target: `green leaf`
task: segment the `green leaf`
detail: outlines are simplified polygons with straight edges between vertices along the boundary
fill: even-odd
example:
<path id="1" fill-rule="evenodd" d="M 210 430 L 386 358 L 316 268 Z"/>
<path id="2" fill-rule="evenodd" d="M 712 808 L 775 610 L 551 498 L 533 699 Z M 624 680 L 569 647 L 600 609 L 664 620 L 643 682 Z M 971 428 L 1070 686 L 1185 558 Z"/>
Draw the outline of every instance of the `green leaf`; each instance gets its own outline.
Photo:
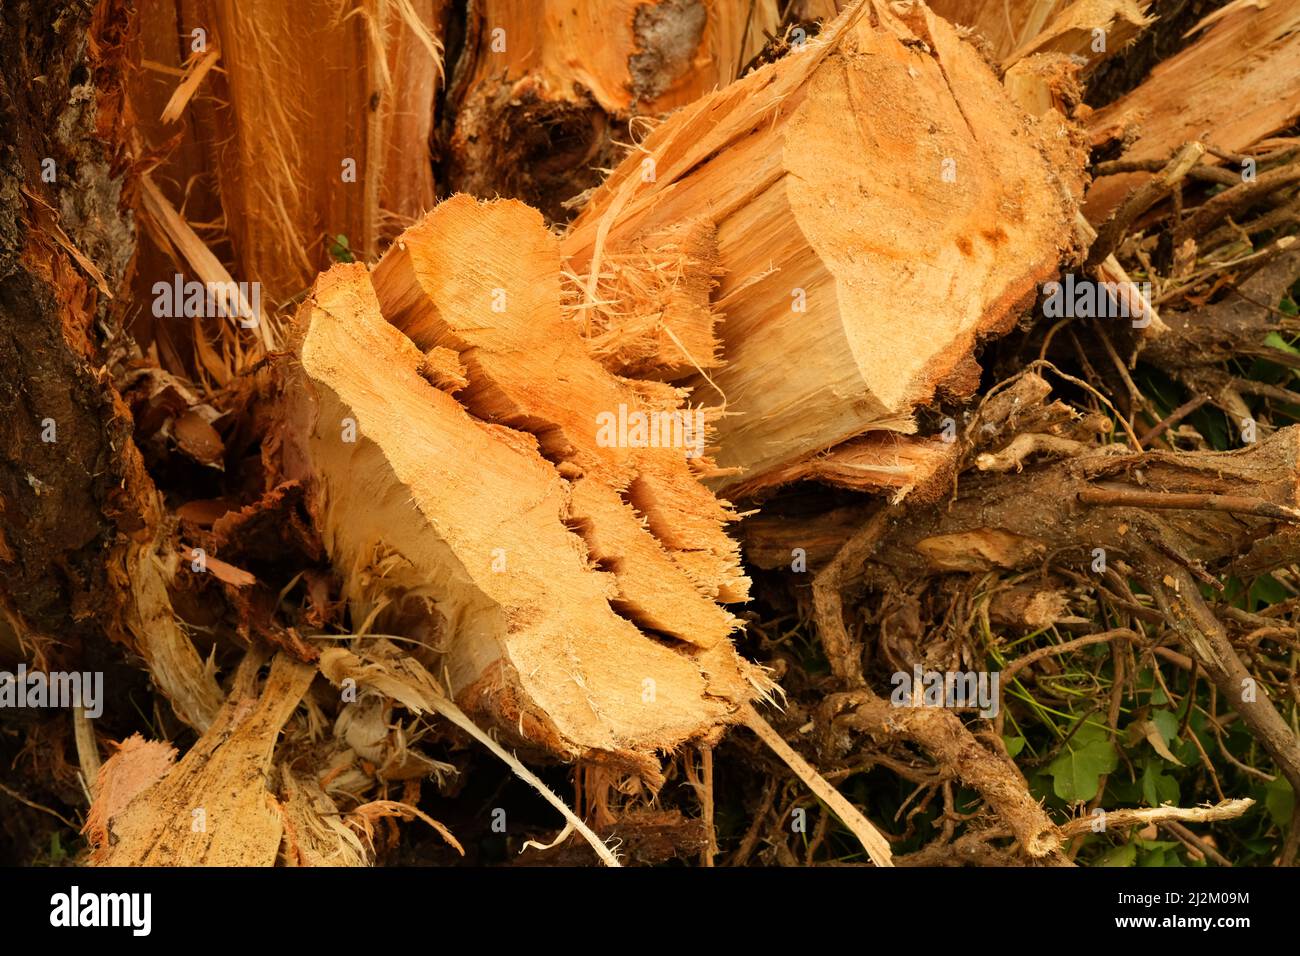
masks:
<path id="1" fill-rule="evenodd" d="M 1087 802 L 1097 795 L 1100 777 L 1114 770 L 1118 762 L 1118 756 L 1106 730 L 1091 724 L 1084 724 L 1046 769 L 1053 779 L 1053 789 L 1056 795 L 1067 802 Z"/>
<path id="2" fill-rule="evenodd" d="M 1168 703 L 1168 699 L 1163 690 L 1155 680 L 1151 669 L 1144 668 L 1139 671 L 1137 685 L 1139 689 L 1149 692 L 1151 705 L 1162 705 Z"/>
<path id="3" fill-rule="evenodd" d="M 1026 743 L 1026 738 L 1022 736 L 1003 736 L 1004 744 L 1010 757 L 1014 758 L 1020 754 Z"/>
<path id="4" fill-rule="evenodd" d="M 1277 332 L 1270 332 L 1263 341 L 1266 346 L 1284 351 L 1294 355 L 1300 355 L 1300 350 L 1286 341 Z"/>
<path id="5" fill-rule="evenodd" d="M 1178 804 L 1180 794 L 1177 780 L 1164 772 L 1162 765 L 1156 760 L 1148 759 L 1141 774 L 1141 783 L 1144 801 L 1151 807 L 1158 807 L 1166 803 Z"/>
<path id="6" fill-rule="evenodd" d="M 1280 827 L 1288 826 L 1294 811 L 1295 801 L 1295 795 L 1288 781 L 1279 776 L 1267 785 L 1265 789 L 1265 806 L 1274 824 Z"/>
<path id="7" fill-rule="evenodd" d="M 1111 849 L 1101 856 L 1094 865 L 1098 867 L 1130 867 L 1134 865 L 1137 853 L 1137 847 L 1131 842 Z"/>
<path id="8" fill-rule="evenodd" d="M 1171 751 L 1170 746 L 1177 738 L 1179 727 L 1179 717 L 1173 712 L 1166 709 L 1152 711 L 1146 738 L 1156 752 L 1163 758 L 1179 766 L 1183 764 Z"/>
<path id="9" fill-rule="evenodd" d="M 1178 732 L 1180 722 L 1178 717 L 1172 710 L 1162 709 L 1151 712 L 1151 721 L 1157 726 L 1166 744 L 1172 743 Z"/>
<path id="10" fill-rule="evenodd" d="M 1274 578 L 1268 574 L 1263 574 L 1253 580 L 1249 594 L 1253 603 L 1253 609 L 1278 603 L 1288 598 L 1288 591 Z"/>
<path id="11" fill-rule="evenodd" d="M 339 234 L 330 241 L 329 252 L 330 256 L 336 261 L 344 263 L 351 263 L 355 261 L 355 257 L 350 248 L 350 244 L 347 236 L 343 234 Z"/>
<path id="12" fill-rule="evenodd" d="M 1132 840 L 1140 849 L 1147 850 L 1156 850 L 1176 848 L 1182 844 L 1175 840 L 1166 841 L 1160 840 L 1150 840 L 1139 838 Z"/>

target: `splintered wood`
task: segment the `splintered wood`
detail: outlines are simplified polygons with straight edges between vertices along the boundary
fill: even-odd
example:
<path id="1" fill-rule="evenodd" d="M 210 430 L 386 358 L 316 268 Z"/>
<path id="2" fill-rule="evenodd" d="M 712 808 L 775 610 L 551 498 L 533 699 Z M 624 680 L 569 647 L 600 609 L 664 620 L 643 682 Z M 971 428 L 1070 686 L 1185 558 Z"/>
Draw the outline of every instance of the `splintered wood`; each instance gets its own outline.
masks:
<path id="1" fill-rule="evenodd" d="M 185 196 L 186 177 L 200 173 L 214 177 L 244 276 L 262 282 L 270 299 L 279 302 L 299 294 L 329 261 L 329 244 L 341 235 L 357 255 L 377 255 L 381 237 L 390 237 L 435 202 L 429 142 L 435 97 L 442 78 L 442 48 L 437 36 L 447 0 L 361 0 L 350 13 L 333 0 L 308 0 L 290 5 L 271 0 L 197 0 L 177 7 L 167 42 L 175 49 L 179 32 L 190 46 L 219 53 L 218 68 L 207 75 L 213 96 L 201 106 L 203 122 L 186 134 L 202 144 L 205 153 L 174 169 Z M 165 125 L 151 134 L 157 145 L 176 131 Z"/>
<path id="2" fill-rule="evenodd" d="M 955 396 L 971 393 L 979 377 L 971 353 L 980 337 L 1006 330 L 1073 244 L 1074 205 L 1034 122 L 1011 103 L 977 51 L 925 8 L 868 1 L 787 57 L 681 109 L 653 132 L 594 195 L 563 241 L 568 266 L 584 285 L 585 299 L 575 310 L 580 320 L 598 307 L 607 260 L 636 241 L 691 219 L 707 219 L 716 229 L 723 366 L 690 379 L 696 399 L 726 408 L 717 428 L 717 464 L 731 474 L 711 482 L 728 490 L 871 430 L 914 431 L 913 410 L 942 390 Z"/>
<path id="3" fill-rule="evenodd" d="M 400 235 L 376 267 L 337 266 L 319 279 L 300 311 L 286 401 L 286 472 L 309 482 L 313 512 L 361 633 L 414 635 L 437 654 L 429 669 L 472 716 L 559 756 L 601 759 L 656 779 L 656 754 L 715 735 L 770 685 L 761 672 L 740 660 L 729 637 L 738 624 L 725 605 L 747 600 L 749 584 L 726 526 L 735 516 L 704 482 L 753 495 L 804 478 L 934 501 L 947 492 L 956 462 L 954 444 L 906 438 L 916 406 L 974 389 L 978 372 L 970 355 L 981 336 L 1003 331 L 1072 247 L 1076 172 L 1054 173 L 1036 123 L 1012 105 L 976 51 L 923 9 L 865 3 L 807 47 L 681 109 L 615 171 L 568 233 L 559 240 L 528 205 L 455 196 Z M 549 35 L 520 70 L 572 70 Z"/>
<path id="4" fill-rule="evenodd" d="M 164 745 L 126 742 L 122 751 L 102 766 L 86 828 L 92 843 L 91 862 L 101 866 L 273 865 L 280 847 L 284 824 L 280 804 L 267 787 L 266 777 L 281 729 L 296 710 L 316 671 L 279 654 L 273 661 L 264 687 L 257 691 L 257 671 L 264 658 L 252 654 L 242 662 L 225 703 L 210 728 L 176 765 L 170 763 L 172 752 Z"/>
<path id="5" fill-rule="evenodd" d="M 460 398 L 480 419 L 506 424 L 536 436 L 543 454 L 579 486 L 576 520 L 586 523 L 601 513 L 632 515 L 609 491 L 623 495 L 703 595 L 728 603 L 746 599 L 749 585 L 739 568 L 738 547 L 723 532 L 729 513 L 695 478 L 695 470 L 705 470 L 706 415 L 682 405 L 682 394 L 667 385 L 615 378 L 591 357 L 583 340 L 564 321 L 561 306 L 559 247 L 536 212 L 515 201 L 481 205 L 467 197 L 454 197 L 405 234 L 375 269 L 374 283 L 385 315 L 421 349 L 448 347 L 462 354 L 471 382 Z M 620 565 L 637 561 L 638 546 L 605 553 L 597 546 L 594 557 Z M 622 579 L 650 569 L 632 566 L 615 571 Z"/>
<path id="6" fill-rule="evenodd" d="M 1292 403 L 1293 391 L 1219 368 L 1240 356 L 1287 360 L 1267 335 L 1294 331 L 1279 299 L 1295 282 L 1294 203 L 1256 210 L 1267 190 L 1295 189 L 1297 170 L 1279 169 L 1300 110 L 1300 0 L 1227 1 L 1189 31 L 1149 0 L 809 0 L 144 0 L 121 18 L 130 58 L 120 103 L 98 102 L 106 182 L 123 221 L 102 236 L 87 223 L 102 213 L 62 181 L 28 180 L 0 210 L 24 243 L 14 276 L 32 285 L 0 305 L 18 384 L 0 517 L 0 653 L 64 662 L 105 634 L 120 641 L 195 742 L 187 750 L 134 734 L 100 757 L 108 733 L 79 708 L 70 726 L 91 803 L 83 831 L 93 865 L 362 865 L 385 859 L 394 817 L 422 819 L 472 862 L 491 861 L 464 815 L 466 844 L 423 812 L 421 787 L 476 767 L 439 750 L 482 744 L 564 816 L 551 853 L 575 831 L 612 866 L 623 826 L 672 780 L 700 793 L 694 838 L 712 866 L 738 804 L 714 801 L 714 747 L 732 725 L 748 725 L 884 867 L 930 816 L 949 859 L 968 837 L 1016 840 L 1006 854 L 1066 863 L 1079 822 L 1060 825 L 1002 745 L 996 711 L 902 706 L 872 690 L 888 670 L 988 658 L 1003 635 L 1085 624 L 1109 607 L 1077 556 L 1109 550 L 1127 624 L 1019 655 L 1005 679 L 1084 645 L 1181 640 L 1193 690 L 1205 678 L 1299 789 L 1300 745 L 1271 698 L 1236 700 L 1259 642 L 1227 631 L 1202 589 L 1292 566 L 1300 541 L 1300 432 L 1260 415 L 1261 439 L 1232 454 L 1178 449 L 1219 440 L 1198 423 L 1216 405 L 1244 422 L 1256 399 Z M 899 743 L 926 751 L 936 784 L 887 836 L 818 774 L 813 759 L 843 775 L 882 759 Z M 1060 270 L 1120 282 L 1143 332 L 1025 314 Z M 722 798 L 761 776 L 767 790 L 732 862 L 786 860 L 772 824 L 790 803 L 769 766 L 728 779 L 733 748 L 718 750 Z M 146 304 L 156 279 L 178 300 L 189 276 L 223 289 L 256 324 Z M 1138 360 L 1197 395 L 1143 403 Z M 62 502 L 95 526 L 45 560 Z M 825 651 L 824 675 L 784 651 L 794 619 Z M 575 763 L 571 801 L 525 766 L 532 761 Z M 757 713 L 785 675 L 798 698 L 778 728 Z M 96 464 L 90 492 L 66 485 L 57 455 Z M 1114 655 L 1110 721 L 1118 744 L 1127 660 Z M 1067 379 L 1092 409 L 1052 401 L 1040 371 Z M 19 133 L 22 156 L 62 155 L 62 137 Z M 49 405 L 69 453 L 28 439 Z M 839 850 L 826 815 L 805 851 L 811 864 Z M 951 782 L 983 800 L 956 836 Z M 980 348 L 1022 322 L 1015 337 L 991 350 L 982 403 Z M 1267 178 L 1258 194 L 1233 180 L 1259 158 Z M 141 229 L 114 260 L 99 248 L 132 225 Z M 780 672 L 742 658 L 735 639 L 745 636 Z M 938 621 L 977 621 L 985 632 L 944 635 Z M 1283 628 L 1242 610 L 1254 638 Z M 1149 31 L 1131 59 L 1098 67 Z M 1171 42 L 1180 52 L 1129 81 Z M 157 708 L 156 737 L 182 729 Z M 1160 294 L 1138 294 L 1126 267 Z"/>
<path id="7" fill-rule="evenodd" d="M 566 307 L 581 324 L 593 355 L 615 374 L 672 381 L 717 368 L 722 364 L 717 326 L 721 319 L 711 300 L 722 271 L 718 263 L 715 229 L 707 220 L 690 220 L 608 252 L 602 258 L 594 305 L 587 307 L 584 288 L 572 274 L 566 274 Z"/>
<path id="8" fill-rule="evenodd" d="M 741 661 L 728 638 L 736 622 L 720 604 L 746 599 L 748 584 L 724 525 L 732 516 L 694 477 L 703 426 L 670 385 L 616 378 L 591 357 L 581 336 L 562 316 L 558 246 L 536 212 L 517 202 L 480 203 L 457 196 L 403 235 L 370 276 L 363 266 L 337 266 L 320 278 L 299 315 L 297 359 L 288 393 L 291 466 L 313 483 L 313 509 L 357 621 L 379 632 L 424 633 L 442 657 L 435 669 L 464 708 L 525 742 L 567 757 L 602 757 L 655 778 L 655 752 L 711 736 L 767 685 L 760 672 Z M 467 384 L 442 391 L 424 373 L 434 355 L 443 368 L 456 355 Z M 677 443 L 617 424 L 683 422 L 690 427 L 653 433 Z"/>
<path id="9" fill-rule="evenodd" d="M 935 12 L 953 23 L 973 28 L 988 45 L 991 55 L 1005 67 L 1034 53 L 1057 52 L 1080 56 L 1093 65 L 1107 54 L 1120 50 L 1152 22 L 1146 11 L 1154 5 L 1148 0 L 1007 0 L 991 3 L 984 0 L 934 0 L 929 5 Z"/>
<path id="10" fill-rule="evenodd" d="M 1057 53 L 1080 57 L 1088 68 L 1096 66 L 1108 54 L 1120 51 L 1134 40 L 1154 19 L 1145 14 L 1151 3 L 1147 0 L 1077 0 L 1060 11 L 1039 35 L 1017 47 L 1002 63 L 1005 67 L 1034 54 Z"/>

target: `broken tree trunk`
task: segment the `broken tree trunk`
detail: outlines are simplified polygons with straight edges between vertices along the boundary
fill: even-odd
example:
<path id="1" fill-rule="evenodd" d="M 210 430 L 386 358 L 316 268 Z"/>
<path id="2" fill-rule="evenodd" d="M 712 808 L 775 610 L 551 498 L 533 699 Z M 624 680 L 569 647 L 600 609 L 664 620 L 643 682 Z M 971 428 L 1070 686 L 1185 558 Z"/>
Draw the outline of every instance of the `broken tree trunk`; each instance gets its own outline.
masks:
<path id="1" fill-rule="evenodd" d="M 350 11 L 329 0 L 288 5 L 261 1 L 199 0 L 169 20 L 153 18 L 174 48 L 178 32 L 191 58 L 214 55 L 218 63 L 193 95 L 212 99 L 201 106 L 203 122 L 182 128 L 200 141 L 204 169 L 173 169 L 179 178 L 201 172 L 214 176 L 241 279 L 260 281 L 269 305 L 299 295 L 331 260 L 330 249 L 342 235 L 348 254 L 375 257 L 385 242 L 434 204 L 434 188 L 429 143 L 442 67 L 441 32 L 448 5 L 444 0 L 363 0 Z M 142 131 L 155 149 L 180 129 L 147 116 Z M 186 178 L 168 188 L 177 206 L 186 195 Z"/>
<path id="2" fill-rule="evenodd" d="M 834 763 L 836 776 L 871 763 L 920 784 L 902 839 L 932 827 L 936 846 L 975 857 L 988 839 L 1016 839 L 993 855 L 1067 863 L 1085 818 L 1062 824 L 1006 752 L 998 718 L 894 706 L 874 687 L 891 668 L 1000 664 L 1000 629 L 1037 642 L 1039 629 L 1082 627 L 1116 613 L 1123 624 L 1075 640 L 1045 641 L 1006 665 L 1033 687 L 1057 656 L 1115 641 L 1109 724 L 1119 744 L 1132 649 L 1185 667 L 1188 720 L 1228 701 L 1295 787 L 1300 765 L 1286 688 L 1294 609 L 1287 599 L 1266 614 L 1201 597 L 1233 577 L 1294 590 L 1300 443 L 1260 401 L 1262 442 L 1230 455 L 1142 451 L 1155 438 L 1174 448 L 1212 439 L 1187 415 L 1208 405 L 1250 412 L 1240 396 L 1298 403 L 1280 373 L 1238 381 L 1240 358 L 1282 358 L 1269 333 L 1291 334 L 1296 181 L 1285 140 L 1245 146 L 1261 161 L 1260 183 L 1239 185 L 1224 170 L 1174 165 L 1175 135 L 1162 110 L 1175 83 L 1159 71 L 1099 135 L 1173 138 L 1154 158 L 1121 158 L 1110 176 L 1156 173 L 1162 180 L 1093 232 L 1074 207 L 1082 188 L 1082 83 L 1102 52 L 1091 48 L 1101 28 L 1108 53 L 1148 6 L 1127 0 L 1001 4 L 1007 45 L 992 59 L 987 46 L 909 2 L 839 0 L 310 0 L 291 9 L 258 0 L 113 1 L 56 13 L 19 0 L 19 30 L 0 22 L 0 662 L 110 671 L 104 716 L 23 714 L 0 737 L 22 789 L 0 795 L 65 823 L 91 798 L 86 830 L 93 860 L 108 863 L 369 864 L 394 846 L 377 825 L 417 815 L 433 781 L 479 769 L 452 754 L 470 736 L 541 793 L 607 864 L 618 862 L 604 841 L 657 798 L 680 803 L 658 859 L 720 853 L 751 784 L 763 794 L 733 860 L 790 860 L 776 777 L 744 748 L 713 748 L 728 726 L 745 722 L 858 837 L 878 865 L 891 862 L 889 842 L 804 759 Z M 1089 321 L 1032 330 L 989 356 L 1011 364 L 1040 351 L 1080 375 L 1060 374 L 1099 404 L 1083 414 L 1058 403 L 1034 374 L 994 390 L 960 434 L 910 435 L 938 404 L 953 415 L 977 387 L 980 340 L 1009 330 L 1039 286 L 1065 262 L 1111 278 L 1141 269 L 1172 316 L 1162 338 L 1142 336 L 1142 358 L 1194 393 L 1166 415 L 1164 398 L 1145 403 L 1123 354 Z M 1257 79 L 1293 47 L 1294 4 L 1232 2 L 1198 28 L 1215 79 L 1246 66 L 1249 134 L 1286 120 L 1294 90 Z M 154 282 L 175 273 L 265 282 L 268 307 L 259 332 L 195 314 L 182 327 L 147 306 Z M 750 520 L 750 566 L 793 573 L 764 573 L 745 648 L 782 669 L 795 705 L 778 732 L 751 705 L 775 689 L 732 645 L 750 586 L 730 532 L 737 514 L 709 486 L 772 512 Z M 811 610 L 831 672 L 779 648 L 777 616 Z M 574 761 L 576 814 L 507 748 L 527 759 Z M 434 168 L 480 193 L 526 193 L 543 209 L 461 195 L 434 205 Z M 1226 121 L 1187 63 L 1169 65 L 1187 88 L 1175 92 Z M 630 153 L 562 236 L 550 232 L 626 149 Z M 460 54 L 454 90 L 439 96 L 441 36 Z M 806 845 L 809 863 L 829 855 L 829 822 Z M 266 334 L 301 299 L 292 339 Z M 133 220 L 153 244 L 133 261 Z M 1197 811 L 1164 810 L 1150 818 L 1198 820 Z"/>
<path id="3" fill-rule="evenodd" d="M 1011 103 L 977 52 L 921 5 L 897 15 L 886 3 L 866 2 L 851 9 L 825 32 L 777 62 L 679 111 L 654 132 L 597 192 L 564 239 L 563 250 L 586 295 L 574 312 L 580 321 L 595 309 L 606 255 L 688 219 L 705 218 L 716 228 L 720 282 L 714 305 L 722 314 L 723 366 L 693 379 L 695 399 L 726 406 L 717 430 L 718 466 L 735 472 L 712 483 L 723 488 L 754 480 L 869 430 L 912 431 L 914 407 L 930 402 L 938 391 L 968 395 L 979 379 L 971 353 L 980 337 L 1006 330 L 1073 245 L 1073 208 L 1065 182 L 1045 158 L 1035 123 Z"/>
<path id="4" fill-rule="evenodd" d="M 603 758 L 656 779 L 655 752 L 712 735 L 767 685 L 760 672 L 741 662 L 730 643 L 731 616 L 714 602 L 743 599 L 746 584 L 721 525 L 727 513 L 693 478 L 683 448 L 605 447 L 596 440 L 598 408 L 654 408 L 588 358 L 578 333 L 559 324 L 558 253 L 538 214 L 516 203 L 481 205 L 467 198 L 450 201 L 402 238 L 375 273 L 375 289 L 364 267 L 336 267 L 320 279 L 298 318 L 301 338 L 287 391 L 290 470 L 312 481 L 314 512 L 358 625 L 423 636 L 440 657 L 432 672 L 446 675 L 450 692 L 467 710 L 515 737 L 564 757 Z M 445 363 L 449 351 L 466 367 L 469 385 L 460 401 L 422 376 L 431 359 Z M 505 309 L 493 312 L 494 290 L 504 292 Z"/>

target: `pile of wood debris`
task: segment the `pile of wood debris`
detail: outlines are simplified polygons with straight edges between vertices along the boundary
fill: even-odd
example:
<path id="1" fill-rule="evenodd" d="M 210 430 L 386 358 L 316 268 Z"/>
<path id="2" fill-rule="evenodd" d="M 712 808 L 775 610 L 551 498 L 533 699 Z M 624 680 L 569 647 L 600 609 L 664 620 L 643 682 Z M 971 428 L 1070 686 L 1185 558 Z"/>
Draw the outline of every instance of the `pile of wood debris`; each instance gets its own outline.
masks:
<path id="1" fill-rule="evenodd" d="M 1069 864 L 1098 804 L 1044 805 L 1006 744 L 1006 711 L 896 705 L 890 674 L 990 672 L 1007 643 L 972 635 L 1066 635 L 1000 667 L 1002 686 L 1091 646 L 1115 687 L 1104 722 L 1117 735 L 1125 685 L 1153 661 L 1174 661 L 1251 732 L 1273 774 L 1300 791 L 1295 664 L 1257 653 L 1261 640 L 1295 648 L 1294 600 L 1258 612 L 1223 599 L 1224 581 L 1267 575 L 1300 596 L 1300 432 L 1284 411 L 1300 394 L 1241 373 L 1242 358 L 1300 365 L 1282 339 L 1299 324 L 1276 306 L 1300 275 L 1300 0 L 1172 4 L 1168 15 L 1139 0 L 658 0 L 240 0 L 104 0 L 74 15 L 19 2 L 27 28 L 0 28 L 5 184 L 1 193 L 0 665 L 105 674 L 103 705 L 0 718 L 17 856 L 55 821 L 85 836 L 81 863 L 345 865 L 490 859 L 499 834 L 520 861 L 799 860 L 769 833 L 815 797 L 826 805 L 806 862 L 839 826 L 877 866 L 966 862 Z M 1253 804 L 1215 779 L 1214 805 L 1108 809 L 1112 830 L 1241 818 Z M 838 786 L 877 767 L 943 803 L 918 844 L 912 819 Z M 1170 412 L 1143 393 L 1142 369 L 1194 397 Z M 1215 408 L 1232 425 L 1228 452 L 1190 422 Z M 815 667 L 774 634 L 793 623 L 813 635 Z M 492 798 L 513 785 L 523 820 Z M 1294 821 L 1280 858 L 1296 861 Z"/>

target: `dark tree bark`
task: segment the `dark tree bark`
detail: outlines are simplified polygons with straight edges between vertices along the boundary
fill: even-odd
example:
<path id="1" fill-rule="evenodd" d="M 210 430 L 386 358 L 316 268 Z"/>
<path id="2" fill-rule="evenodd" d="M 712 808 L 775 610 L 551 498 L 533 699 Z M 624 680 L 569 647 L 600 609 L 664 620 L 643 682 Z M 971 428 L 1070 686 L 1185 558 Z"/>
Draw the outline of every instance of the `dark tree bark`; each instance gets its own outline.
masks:
<path id="1" fill-rule="evenodd" d="M 129 215 L 121 205 L 123 155 L 114 141 L 120 128 L 122 100 L 116 61 L 121 55 L 126 19 L 123 3 L 107 0 L 94 9 L 85 4 L 24 2 L 11 5 L 0 28 L 0 367 L 0 521 L 0 593 L 18 631 L 63 640 L 99 633 L 108 590 L 105 555 L 121 535 L 141 532 L 143 522 L 136 493 L 146 478 L 131 440 L 131 419 L 110 381 L 106 366 L 112 338 L 120 331 L 119 318 L 105 292 L 121 284 L 135 241 Z M 73 257 L 74 248 L 102 274 L 100 281 Z"/>

